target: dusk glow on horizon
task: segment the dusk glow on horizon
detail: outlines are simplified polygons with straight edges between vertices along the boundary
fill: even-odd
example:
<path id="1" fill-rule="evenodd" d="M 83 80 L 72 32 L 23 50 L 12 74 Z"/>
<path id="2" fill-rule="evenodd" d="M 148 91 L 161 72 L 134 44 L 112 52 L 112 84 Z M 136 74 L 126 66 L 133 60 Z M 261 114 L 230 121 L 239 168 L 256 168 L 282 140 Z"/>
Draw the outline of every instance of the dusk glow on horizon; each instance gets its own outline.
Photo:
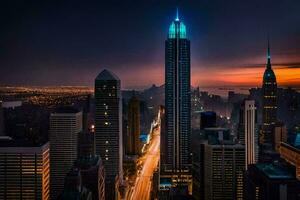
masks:
<path id="1" fill-rule="evenodd" d="M 131 4 L 124 2 L 92 2 L 88 4 L 77 2 L 72 3 L 47 1 L 37 4 L 31 2 L 5 3 L 1 8 L 5 17 L 0 20 L 3 28 L 0 39 L 1 48 L 0 61 L 0 85 L 10 85 L 14 86 L 31 85 L 38 86 L 75 85 L 92 86 L 96 74 L 105 68 L 112 70 L 122 79 L 122 89 L 145 89 L 153 84 L 162 85 L 164 81 L 164 42 L 167 37 L 170 21 L 176 19 L 176 8 L 178 7 L 180 20 L 186 25 L 186 36 L 191 40 L 191 67 L 192 85 L 203 87 L 238 86 L 247 86 L 260 87 L 262 83 L 262 73 L 265 66 L 266 54 L 267 32 L 270 36 L 272 64 L 278 79 L 279 86 L 300 87 L 300 47 L 300 35 L 299 28 L 295 25 L 300 23 L 299 7 L 300 1 L 290 0 L 275 4 L 270 0 L 264 1 L 245 1 L 230 5 L 222 1 L 192 1 L 188 3 L 168 1 L 160 2 L 137 1 Z"/>

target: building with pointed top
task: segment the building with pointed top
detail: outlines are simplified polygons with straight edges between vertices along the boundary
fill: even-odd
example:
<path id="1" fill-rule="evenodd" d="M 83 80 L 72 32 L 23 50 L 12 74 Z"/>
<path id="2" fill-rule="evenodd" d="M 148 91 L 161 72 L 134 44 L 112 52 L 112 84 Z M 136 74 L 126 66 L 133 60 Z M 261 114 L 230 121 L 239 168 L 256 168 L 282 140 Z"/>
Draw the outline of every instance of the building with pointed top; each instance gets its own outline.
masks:
<path id="1" fill-rule="evenodd" d="M 168 37 L 165 43 L 165 105 L 166 123 L 165 121 L 166 134 L 164 143 L 166 146 L 165 151 L 162 151 L 161 159 L 161 177 L 167 176 L 171 177 L 172 185 L 175 186 L 179 184 L 188 182 L 189 178 L 191 163 L 191 152 L 190 148 L 191 138 L 191 98 L 190 87 L 191 83 L 190 78 L 190 42 L 187 38 L 186 31 L 186 27 L 182 21 L 180 20 L 177 11 L 177 15 L 175 19 L 171 24 L 169 28 Z"/>
<path id="2" fill-rule="evenodd" d="M 96 108 L 95 117 L 95 146 L 96 154 L 101 156 L 105 171 L 105 199 L 109 200 L 111 199 L 115 199 L 117 194 L 116 185 L 118 185 L 118 180 L 122 180 L 123 147 L 122 128 L 122 107 L 121 86 L 121 82 L 119 78 L 113 73 L 107 70 L 103 70 L 95 79 L 95 104 Z"/>
<path id="3" fill-rule="evenodd" d="M 274 147 L 273 128 L 275 124 L 277 121 L 277 87 L 276 76 L 272 68 L 271 61 L 270 50 L 270 46 L 268 41 L 267 62 L 267 63 L 263 78 L 262 93 L 263 91 L 262 100 L 262 114 L 263 118 L 262 121 L 262 129 L 260 138 L 260 142 L 262 153 L 263 156 L 264 152 L 271 151 Z"/>

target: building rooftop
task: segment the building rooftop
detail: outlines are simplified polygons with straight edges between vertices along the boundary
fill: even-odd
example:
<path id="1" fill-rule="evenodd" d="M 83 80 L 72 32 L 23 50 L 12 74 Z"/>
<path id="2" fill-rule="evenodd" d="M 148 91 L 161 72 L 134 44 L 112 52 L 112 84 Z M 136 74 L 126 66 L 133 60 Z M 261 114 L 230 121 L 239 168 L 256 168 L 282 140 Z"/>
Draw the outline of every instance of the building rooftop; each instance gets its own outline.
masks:
<path id="1" fill-rule="evenodd" d="M 60 114 L 64 113 L 69 113 L 67 114 L 75 113 L 73 114 L 80 112 L 78 109 L 72 106 L 60 106 L 62 107 L 58 107 L 55 111 L 54 113 L 62 113 Z"/>
<path id="2" fill-rule="evenodd" d="M 104 69 L 103 71 L 99 73 L 99 74 L 96 78 L 96 80 L 120 80 L 117 75 L 116 75 L 112 72 L 108 70 Z"/>
<path id="3" fill-rule="evenodd" d="M 0 136 L 0 148 L 19 147 L 19 148 L 30 147 L 40 147 L 44 146 L 47 142 L 34 143 L 34 142 L 27 139 L 26 138 L 14 139 L 8 136 Z"/>
<path id="4" fill-rule="evenodd" d="M 92 167 L 102 165 L 102 161 L 100 157 L 98 156 L 94 156 L 90 157 L 82 157 L 76 160 L 75 162 L 75 166 L 81 169 L 88 169 Z"/>
<path id="5" fill-rule="evenodd" d="M 259 163 L 255 166 L 267 176 L 271 179 L 295 179 L 295 177 L 294 175 L 289 168 L 283 166 L 278 164 L 270 163 Z"/>

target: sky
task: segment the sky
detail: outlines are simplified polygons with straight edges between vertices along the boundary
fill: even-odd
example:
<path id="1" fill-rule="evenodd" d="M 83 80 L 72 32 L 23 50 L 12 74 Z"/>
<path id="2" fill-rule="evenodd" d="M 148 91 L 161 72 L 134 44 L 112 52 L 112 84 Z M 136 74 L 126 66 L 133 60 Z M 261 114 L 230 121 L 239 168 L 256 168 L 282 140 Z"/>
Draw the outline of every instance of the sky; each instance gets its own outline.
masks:
<path id="1" fill-rule="evenodd" d="M 185 0 L 179 1 L 163 0 L 77 1 L 48 0 L 43 1 L 19 0 L 0 2 L 0 85 L 30 85 L 39 86 L 74 85 L 93 86 L 95 77 L 104 69 L 109 69 L 119 76 L 125 89 L 142 89 L 154 84 L 160 85 L 164 83 L 164 42 L 167 36 L 168 27 L 176 15 L 176 7 L 178 7 L 180 20 L 184 22 L 187 27 L 187 36 L 191 42 L 191 73 L 193 86 L 208 87 L 245 87 L 260 86 L 266 61 L 267 38 L 270 37 L 272 62 L 279 86 L 300 87 L 300 0 Z"/>

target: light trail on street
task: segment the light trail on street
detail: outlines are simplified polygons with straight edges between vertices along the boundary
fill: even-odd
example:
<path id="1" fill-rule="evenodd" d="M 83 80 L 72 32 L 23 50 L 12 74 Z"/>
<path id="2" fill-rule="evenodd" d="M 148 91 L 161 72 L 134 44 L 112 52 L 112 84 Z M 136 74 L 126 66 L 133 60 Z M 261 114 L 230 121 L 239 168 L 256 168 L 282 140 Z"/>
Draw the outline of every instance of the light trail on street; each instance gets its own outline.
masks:
<path id="1" fill-rule="evenodd" d="M 153 173 L 157 167 L 159 161 L 160 155 L 160 129 L 158 125 L 158 128 L 154 129 L 153 132 L 153 137 L 151 141 L 150 145 L 146 153 L 143 157 L 144 157 L 144 163 L 140 173 L 137 177 L 135 183 L 135 184 L 132 189 L 128 192 L 126 200 L 148 200 L 150 199 L 150 195 L 152 182 L 152 177 Z"/>

